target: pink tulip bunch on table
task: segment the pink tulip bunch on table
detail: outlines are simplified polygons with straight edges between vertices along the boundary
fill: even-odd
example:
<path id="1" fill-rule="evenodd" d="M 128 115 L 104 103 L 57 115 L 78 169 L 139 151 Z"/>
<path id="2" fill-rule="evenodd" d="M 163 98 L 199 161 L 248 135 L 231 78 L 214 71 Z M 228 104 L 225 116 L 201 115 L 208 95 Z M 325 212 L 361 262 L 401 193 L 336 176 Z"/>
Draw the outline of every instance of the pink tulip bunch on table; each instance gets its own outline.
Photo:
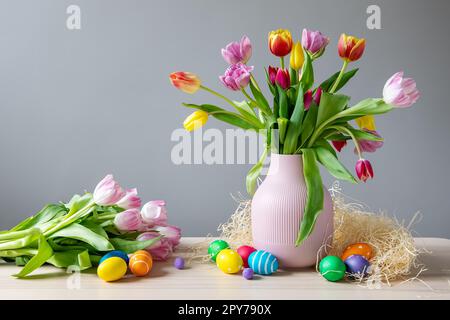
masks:
<path id="1" fill-rule="evenodd" d="M 323 81 L 318 82 L 313 70 L 330 44 L 330 39 L 320 31 L 304 29 L 298 42 L 294 40 L 290 31 L 285 29 L 280 29 L 269 32 L 267 40 L 269 51 L 280 63 L 266 66 L 263 73 L 268 90 L 263 89 L 257 80 L 255 67 L 250 64 L 252 53 L 252 44 L 248 36 L 244 36 L 238 41 L 229 43 L 221 50 L 221 54 L 228 66 L 222 75 L 218 76 L 219 83 L 228 90 L 241 93 L 243 98 L 236 101 L 202 83 L 199 76 L 191 72 L 181 71 L 170 74 L 170 80 L 173 86 L 186 93 L 193 94 L 200 90 L 208 92 L 221 99 L 226 107 L 207 103 L 201 104 L 183 103 L 186 107 L 196 109 L 184 122 L 184 126 L 189 132 L 205 125 L 210 117 L 243 129 L 259 131 L 266 139 L 266 147 L 259 161 L 247 174 L 247 191 L 252 196 L 256 189 L 256 181 L 262 170 L 264 161 L 269 152 L 284 155 L 302 155 L 304 177 L 308 188 L 306 206 L 300 228 L 297 245 L 307 238 L 312 231 L 318 215 L 323 207 L 323 195 L 321 178 L 318 163 L 325 167 L 334 177 L 354 183 L 357 181 L 351 172 L 339 161 L 338 152 L 342 151 L 350 140 L 354 143 L 354 151 L 357 156 L 355 171 L 357 178 L 364 182 L 374 177 L 374 169 L 366 155 L 375 151 L 383 146 L 383 139 L 375 126 L 375 116 L 397 109 L 408 108 L 419 99 L 420 94 L 413 79 L 404 77 L 404 72 L 397 72 L 387 80 L 382 93 L 382 98 L 367 98 L 351 106 L 349 95 L 340 93 L 341 89 L 357 74 L 358 69 L 347 70 L 349 66 L 362 58 L 366 47 L 366 40 L 344 34 L 337 41 L 336 53 L 342 61 L 342 68 Z"/>
<path id="2" fill-rule="evenodd" d="M 167 209 L 165 201 L 159 200 L 150 201 L 141 206 L 141 199 L 138 195 L 136 188 L 128 189 L 122 188 L 112 175 L 108 175 L 97 184 L 93 193 L 88 193 L 73 196 L 69 202 L 65 203 L 49 204 L 36 214 L 28 218 L 9 230 L 0 233 L 0 257 L 4 260 L 25 266 L 15 277 L 25 277 L 45 263 L 62 268 L 77 266 L 81 271 L 96 265 L 104 254 L 113 250 L 120 250 L 130 254 L 138 250 L 146 250 L 151 253 L 154 260 L 166 260 L 178 245 L 181 237 L 181 229 L 168 223 Z"/>

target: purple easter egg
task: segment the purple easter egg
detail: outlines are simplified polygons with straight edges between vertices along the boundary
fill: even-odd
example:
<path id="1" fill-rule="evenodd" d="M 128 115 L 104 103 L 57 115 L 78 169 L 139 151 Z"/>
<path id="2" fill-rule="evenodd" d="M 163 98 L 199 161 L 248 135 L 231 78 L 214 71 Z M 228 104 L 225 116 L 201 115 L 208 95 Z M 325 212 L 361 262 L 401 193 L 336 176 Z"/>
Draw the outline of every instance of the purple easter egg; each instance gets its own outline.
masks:
<path id="1" fill-rule="evenodd" d="M 183 269 L 185 265 L 185 262 L 183 258 L 181 257 L 176 257 L 174 261 L 174 264 L 175 268 L 179 269 Z"/>
<path id="2" fill-rule="evenodd" d="M 362 255 L 355 254 L 350 256 L 344 261 L 344 262 L 346 266 L 346 271 L 351 274 L 354 274 L 366 276 L 368 273 L 368 269 L 370 265 L 369 261 L 362 256 Z"/>
<path id="3" fill-rule="evenodd" d="M 243 277 L 247 280 L 249 280 L 253 279 L 254 271 L 250 268 L 244 268 L 243 273 L 242 272 Z"/>

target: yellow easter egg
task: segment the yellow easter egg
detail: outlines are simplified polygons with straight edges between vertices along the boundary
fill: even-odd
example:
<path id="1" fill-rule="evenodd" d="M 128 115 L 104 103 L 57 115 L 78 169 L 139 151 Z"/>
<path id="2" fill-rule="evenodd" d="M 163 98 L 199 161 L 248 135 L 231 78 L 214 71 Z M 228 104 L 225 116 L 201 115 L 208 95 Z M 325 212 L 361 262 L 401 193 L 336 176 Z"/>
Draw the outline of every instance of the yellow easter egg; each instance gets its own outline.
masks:
<path id="1" fill-rule="evenodd" d="M 225 273 L 229 274 L 233 274 L 239 272 L 241 269 L 243 265 L 243 261 L 241 257 L 236 251 L 229 249 L 225 249 L 220 251 L 216 258 L 216 263 L 219 269 Z"/>
<path id="2" fill-rule="evenodd" d="M 97 271 L 97 275 L 103 280 L 109 282 L 116 281 L 122 278 L 126 274 L 127 270 L 127 265 L 125 261 L 121 258 L 117 257 L 112 257 L 105 260 L 98 266 Z"/>
<path id="3" fill-rule="evenodd" d="M 151 256 L 148 252 L 144 251 L 138 251 L 132 255 L 129 262 L 129 266 L 130 270 L 134 275 L 139 276 L 144 276 L 148 274 L 151 270 L 152 269 L 153 261 Z"/>

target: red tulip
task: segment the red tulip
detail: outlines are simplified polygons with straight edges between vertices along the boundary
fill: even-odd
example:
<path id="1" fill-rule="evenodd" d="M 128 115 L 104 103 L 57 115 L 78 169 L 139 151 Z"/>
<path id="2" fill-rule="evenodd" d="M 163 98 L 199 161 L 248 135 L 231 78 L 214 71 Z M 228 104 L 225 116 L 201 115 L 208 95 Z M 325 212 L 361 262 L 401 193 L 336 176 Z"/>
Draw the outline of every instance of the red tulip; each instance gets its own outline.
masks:
<path id="1" fill-rule="evenodd" d="M 346 34 L 341 34 L 338 44 L 338 52 L 340 57 L 346 61 L 355 61 L 360 59 L 365 49 L 365 39 L 361 38 L 361 39 L 351 36 L 347 36 Z"/>
<path id="2" fill-rule="evenodd" d="M 275 80 L 277 84 L 281 87 L 286 90 L 287 89 L 290 87 L 290 77 L 289 72 L 288 70 L 279 68 L 277 71 L 276 77 Z"/>
<path id="3" fill-rule="evenodd" d="M 311 104 L 313 100 L 313 95 L 311 90 L 307 90 L 305 94 L 304 95 L 304 108 L 305 110 L 309 110 Z"/>
<path id="4" fill-rule="evenodd" d="M 270 66 L 268 68 L 268 76 L 269 80 L 273 86 L 274 84 L 275 86 L 276 76 L 279 68 Z"/>
<path id="5" fill-rule="evenodd" d="M 269 49 L 274 55 L 279 57 L 283 57 L 287 55 L 291 52 L 293 44 L 291 33 L 287 30 L 283 29 L 278 29 L 269 33 L 268 40 Z"/>
<path id="6" fill-rule="evenodd" d="M 182 91 L 186 93 L 192 94 L 196 92 L 200 87 L 201 86 L 201 82 L 199 78 L 194 74 L 189 72 L 175 72 L 170 74 L 170 80 L 173 86 L 174 86 Z"/>
<path id="7" fill-rule="evenodd" d="M 365 159 L 361 159 L 356 163 L 356 167 L 355 167 L 358 178 L 364 182 L 374 177 L 374 175 L 371 163 L 367 160 Z"/>
<path id="8" fill-rule="evenodd" d="M 334 140 L 336 141 L 331 141 L 333 145 L 338 152 L 342 152 L 340 151 L 347 145 L 347 141 L 345 140 Z"/>
<path id="9" fill-rule="evenodd" d="M 321 87 L 318 87 L 314 95 L 314 99 L 313 99 L 317 106 L 321 105 L 320 104 L 321 97 L 322 93 L 322 91 Z"/>

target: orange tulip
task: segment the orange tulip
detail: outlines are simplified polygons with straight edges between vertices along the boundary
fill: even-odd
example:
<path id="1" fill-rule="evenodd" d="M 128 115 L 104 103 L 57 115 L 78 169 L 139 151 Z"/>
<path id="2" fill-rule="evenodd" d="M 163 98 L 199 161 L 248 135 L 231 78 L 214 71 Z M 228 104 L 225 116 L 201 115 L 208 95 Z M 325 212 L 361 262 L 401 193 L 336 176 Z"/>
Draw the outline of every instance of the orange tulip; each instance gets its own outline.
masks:
<path id="1" fill-rule="evenodd" d="M 197 75 L 194 74 L 189 72 L 175 72 L 170 74 L 170 80 L 173 86 L 174 86 L 182 91 L 186 93 L 192 94 L 196 92 L 200 88 L 201 82 Z"/>
<path id="2" fill-rule="evenodd" d="M 345 34 L 341 34 L 338 44 L 338 48 L 339 56 L 343 59 L 348 62 L 353 61 L 360 59 L 365 49 L 365 39 L 361 38 L 361 39 L 351 36 Z"/>
<path id="3" fill-rule="evenodd" d="M 287 55 L 291 52 L 293 44 L 292 37 L 290 31 L 285 29 L 278 29 L 269 33 L 268 38 L 269 49 L 274 55 L 279 57 L 283 57 Z"/>

